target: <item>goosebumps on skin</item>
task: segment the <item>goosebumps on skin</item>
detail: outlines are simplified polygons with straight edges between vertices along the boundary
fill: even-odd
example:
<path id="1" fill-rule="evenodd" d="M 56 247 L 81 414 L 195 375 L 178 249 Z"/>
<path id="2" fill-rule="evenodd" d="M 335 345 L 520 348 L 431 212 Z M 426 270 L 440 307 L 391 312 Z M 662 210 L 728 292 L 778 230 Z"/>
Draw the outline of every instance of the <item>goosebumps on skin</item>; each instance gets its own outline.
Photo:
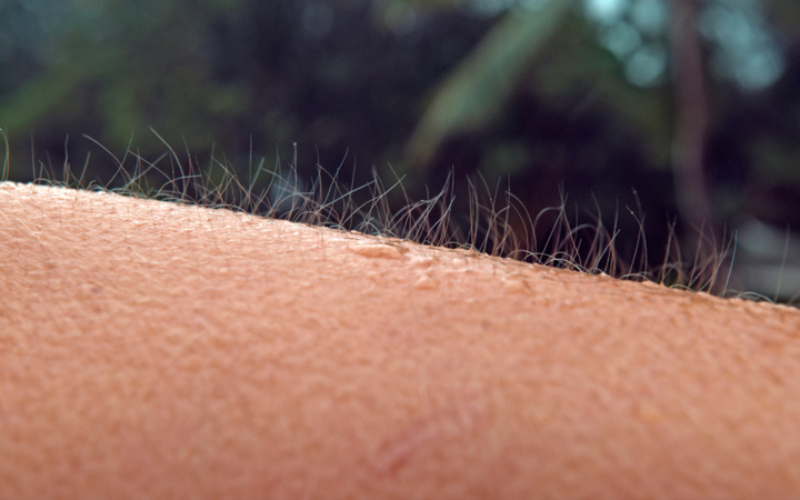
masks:
<path id="1" fill-rule="evenodd" d="M 0 498 L 416 498 L 800 498 L 800 311 L 786 307 L 710 296 L 488 257 L 474 252 L 443 249 L 197 207 L 58 188 L 2 183 L 0 187 Z"/>

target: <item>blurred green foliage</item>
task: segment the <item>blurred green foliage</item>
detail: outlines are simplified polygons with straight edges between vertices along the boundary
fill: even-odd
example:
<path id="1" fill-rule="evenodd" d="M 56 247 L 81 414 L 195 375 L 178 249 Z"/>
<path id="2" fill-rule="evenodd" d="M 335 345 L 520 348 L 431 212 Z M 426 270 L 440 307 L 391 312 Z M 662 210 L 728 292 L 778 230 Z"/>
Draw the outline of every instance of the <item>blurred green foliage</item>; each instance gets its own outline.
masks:
<path id="1" fill-rule="evenodd" d="M 533 62 L 537 53 L 548 41 L 553 31 L 559 27 L 570 3 L 565 0 L 556 0 L 535 11 L 520 9 L 509 14 L 494 26 L 491 31 L 459 66 L 443 83 L 435 96 L 429 104 L 409 144 L 410 163 L 414 166 L 423 166 L 429 163 L 442 141 L 455 134 L 484 129 L 499 118 L 511 95 L 519 86 L 522 78 Z"/>

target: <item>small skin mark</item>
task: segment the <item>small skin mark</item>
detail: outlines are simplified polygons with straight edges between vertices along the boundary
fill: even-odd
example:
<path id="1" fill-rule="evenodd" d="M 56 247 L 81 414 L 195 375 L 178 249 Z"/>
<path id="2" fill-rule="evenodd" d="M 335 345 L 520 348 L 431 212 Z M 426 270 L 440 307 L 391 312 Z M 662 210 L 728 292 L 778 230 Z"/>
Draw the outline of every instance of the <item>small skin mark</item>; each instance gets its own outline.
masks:
<path id="1" fill-rule="evenodd" d="M 656 423 L 664 419 L 664 415 L 658 408 L 651 404 L 644 402 L 640 402 L 636 409 L 636 416 L 641 420 L 648 423 Z"/>
<path id="2" fill-rule="evenodd" d="M 484 420 L 484 413 L 476 404 L 445 408 L 430 414 L 416 418 L 405 427 L 388 437 L 376 451 L 372 461 L 373 468 L 384 474 L 394 475 L 415 460 L 419 454 L 436 449 L 441 449 L 451 442 L 458 439 L 466 439 Z"/>
<path id="3" fill-rule="evenodd" d="M 422 276 L 415 284 L 414 287 L 419 290 L 433 290 L 439 288 L 439 283 L 438 281 L 426 276 Z"/>
<path id="4" fill-rule="evenodd" d="M 397 260 L 405 258 L 404 255 L 408 250 L 399 247 L 383 244 L 367 244 L 363 245 L 350 246 L 349 250 L 361 256 L 369 258 L 374 258 L 393 259 Z"/>
<path id="5" fill-rule="evenodd" d="M 530 287 L 524 280 L 516 279 L 512 279 L 504 282 L 507 290 L 512 293 L 528 293 L 531 291 Z"/>

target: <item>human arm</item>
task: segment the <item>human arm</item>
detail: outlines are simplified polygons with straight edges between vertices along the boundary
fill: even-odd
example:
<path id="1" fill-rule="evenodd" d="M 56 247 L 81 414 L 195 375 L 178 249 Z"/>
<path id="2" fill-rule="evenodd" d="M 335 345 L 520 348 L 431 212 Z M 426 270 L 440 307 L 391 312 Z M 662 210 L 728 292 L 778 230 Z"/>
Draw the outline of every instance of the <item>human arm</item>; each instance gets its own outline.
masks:
<path id="1" fill-rule="evenodd" d="M 474 252 L 439 249 L 226 212 L 100 193 L 2 183 L 0 195 L 0 496 L 12 498 L 599 498 L 791 497 L 800 495 L 800 392 L 800 312 L 789 308 L 709 296 L 487 257 Z"/>

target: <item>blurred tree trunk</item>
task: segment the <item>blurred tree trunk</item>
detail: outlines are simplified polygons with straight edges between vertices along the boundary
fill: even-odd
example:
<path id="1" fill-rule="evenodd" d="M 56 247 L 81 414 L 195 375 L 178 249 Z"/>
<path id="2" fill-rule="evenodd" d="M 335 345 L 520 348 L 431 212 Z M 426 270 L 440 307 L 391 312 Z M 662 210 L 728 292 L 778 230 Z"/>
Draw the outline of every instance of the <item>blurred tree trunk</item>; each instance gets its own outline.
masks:
<path id="1" fill-rule="evenodd" d="M 729 286 L 740 286 L 739 280 L 734 274 L 732 263 L 728 258 L 724 233 L 712 210 L 705 170 L 705 149 L 709 125 L 709 107 L 705 77 L 703 55 L 698 30 L 698 11 L 702 0 L 672 0 L 672 11 L 670 35 L 676 120 L 672 148 L 672 165 L 675 182 L 675 192 L 679 213 L 688 230 L 684 238 L 686 252 L 693 252 L 694 264 L 689 281 L 711 292 L 724 294 Z"/>
<path id="2" fill-rule="evenodd" d="M 700 227 L 713 223 L 705 176 L 704 161 L 705 145 L 709 119 L 708 102 L 705 82 L 703 58 L 697 28 L 697 13 L 699 0 L 672 0 L 672 15 L 670 36 L 672 57 L 676 112 L 676 122 L 674 135 L 672 164 L 674 173 L 677 202 L 681 217 L 686 223 Z"/>

